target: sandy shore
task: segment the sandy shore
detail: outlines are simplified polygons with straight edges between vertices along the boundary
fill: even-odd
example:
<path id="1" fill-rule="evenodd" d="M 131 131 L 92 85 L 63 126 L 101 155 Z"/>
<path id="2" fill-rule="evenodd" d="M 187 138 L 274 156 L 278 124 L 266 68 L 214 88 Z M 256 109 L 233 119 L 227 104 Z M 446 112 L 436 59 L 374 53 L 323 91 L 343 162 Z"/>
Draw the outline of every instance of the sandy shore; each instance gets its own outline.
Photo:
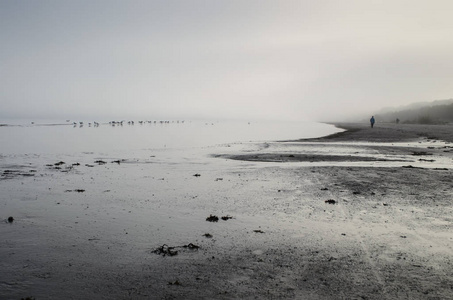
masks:
<path id="1" fill-rule="evenodd" d="M 185 165 L 173 165 L 157 155 L 145 161 L 126 158 L 122 163 L 93 164 L 96 157 L 72 157 L 87 160 L 69 171 L 54 168 L 56 161 L 46 158 L 51 166 L 37 166 L 29 156 L 12 165 L 10 157 L 1 157 L 0 206 L 4 221 L 0 228 L 3 241 L 0 246 L 0 299 L 18 299 L 29 296 L 39 299 L 453 299 L 453 183 L 453 135 L 451 126 L 429 126 L 378 124 L 372 129 L 366 124 L 337 124 L 347 132 L 319 139 L 255 144 L 246 149 L 226 146 L 207 153 L 204 161 L 191 160 Z M 205 221 L 211 215 L 234 217 L 216 222 Z M 15 219 L 11 224 L 6 220 L 11 214 Z"/>
<path id="2" fill-rule="evenodd" d="M 346 123 L 333 124 L 347 131 L 345 132 L 314 140 L 325 141 L 357 141 L 380 142 L 398 142 L 410 140 L 416 140 L 421 138 L 433 140 L 441 140 L 449 142 L 453 142 L 453 138 L 452 125 L 430 125 L 408 124 L 380 123 L 376 124 L 374 128 L 370 128 L 369 124 Z"/>

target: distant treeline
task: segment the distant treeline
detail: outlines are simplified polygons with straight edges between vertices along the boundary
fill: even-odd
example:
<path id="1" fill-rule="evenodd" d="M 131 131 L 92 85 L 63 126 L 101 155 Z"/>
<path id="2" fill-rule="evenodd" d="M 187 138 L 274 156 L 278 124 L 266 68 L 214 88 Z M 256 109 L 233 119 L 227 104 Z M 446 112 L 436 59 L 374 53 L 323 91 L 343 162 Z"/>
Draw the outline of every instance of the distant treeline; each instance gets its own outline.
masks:
<path id="1" fill-rule="evenodd" d="M 444 105 L 427 106 L 415 109 L 409 109 L 384 113 L 376 114 L 376 119 L 380 122 L 397 122 L 398 119 L 400 123 L 417 124 L 438 124 L 453 123 L 453 104 L 447 104 Z"/>

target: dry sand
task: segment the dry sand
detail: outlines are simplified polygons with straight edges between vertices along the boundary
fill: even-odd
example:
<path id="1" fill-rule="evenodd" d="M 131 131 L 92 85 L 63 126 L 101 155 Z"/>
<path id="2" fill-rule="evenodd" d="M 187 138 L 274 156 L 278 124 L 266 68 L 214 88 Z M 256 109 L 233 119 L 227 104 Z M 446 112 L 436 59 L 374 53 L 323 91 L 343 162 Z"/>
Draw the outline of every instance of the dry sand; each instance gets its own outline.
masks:
<path id="1" fill-rule="evenodd" d="M 429 126 L 378 124 L 372 129 L 365 124 L 338 124 L 349 131 L 322 139 L 257 144 L 247 151 L 226 147 L 211 157 L 217 163 L 193 163 L 182 167 L 168 164 L 158 169 L 156 160 L 142 161 L 127 160 L 123 163 L 75 167 L 76 171 L 63 172 L 52 167 L 34 168 L 34 176 L 26 176 L 32 167 L 25 164 L 12 166 L 3 156 L 0 204 L 2 215 L 0 255 L 0 299 L 18 299 L 29 296 L 39 299 L 453 299 L 453 194 L 452 190 L 453 160 L 453 134 L 450 126 Z M 165 244 L 178 253 L 173 256 L 153 252 Z M 225 221 L 207 222 L 209 214 L 234 217 Z M 6 219 L 11 215 L 16 218 L 11 224 Z"/>

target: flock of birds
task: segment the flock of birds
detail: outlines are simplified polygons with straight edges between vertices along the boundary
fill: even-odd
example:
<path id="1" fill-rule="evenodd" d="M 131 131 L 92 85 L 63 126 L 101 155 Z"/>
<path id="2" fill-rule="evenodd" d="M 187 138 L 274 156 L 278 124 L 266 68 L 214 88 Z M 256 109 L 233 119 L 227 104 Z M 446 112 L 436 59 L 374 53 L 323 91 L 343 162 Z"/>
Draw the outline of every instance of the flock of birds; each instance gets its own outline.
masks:
<path id="1" fill-rule="evenodd" d="M 182 121 L 176 120 L 178 121 L 138 121 L 138 124 L 142 125 L 145 124 L 164 124 L 177 123 L 177 124 L 181 123 L 181 124 L 185 122 L 184 120 Z M 124 121 L 111 121 L 107 123 L 112 127 L 117 126 L 121 126 L 125 123 L 128 125 L 135 125 L 135 121 L 127 121 L 127 122 L 123 120 Z M 101 123 L 95 122 L 89 122 L 87 127 L 99 127 Z M 82 127 L 84 126 L 84 122 L 80 121 L 81 122 L 73 122 L 73 127 Z"/>

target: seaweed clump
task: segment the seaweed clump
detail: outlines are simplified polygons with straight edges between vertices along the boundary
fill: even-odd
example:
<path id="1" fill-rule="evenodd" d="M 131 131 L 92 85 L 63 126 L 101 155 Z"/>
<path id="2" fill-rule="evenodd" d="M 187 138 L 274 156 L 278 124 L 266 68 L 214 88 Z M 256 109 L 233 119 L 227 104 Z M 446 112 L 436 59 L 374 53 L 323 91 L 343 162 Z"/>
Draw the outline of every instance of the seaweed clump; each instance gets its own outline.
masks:
<path id="1" fill-rule="evenodd" d="M 198 250 L 200 247 L 192 243 L 187 244 L 189 245 L 177 246 L 172 247 L 165 244 L 159 247 L 152 251 L 154 253 L 159 255 L 168 256 L 174 256 L 178 254 L 178 251 L 174 249 L 177 248 L 185 248 L 191 250 Z"/>
<path id="2" fill-rule="evenodd" d="M 206 217 L 206 221 L 213 222 L 218 222 L 219 218 L 218 217 L 214 215 L 210 215 L 207 219 Z"/>
<path id="3" fill-rule="evenodd" d="M 171 247 L 166 244 L 165 244 L 160 247 L 157 248 L 152 252 L 159 255 L 168 256 L 174 256 L 178 254 L 178 251 L 174 250 L 175 247 Z"/>

